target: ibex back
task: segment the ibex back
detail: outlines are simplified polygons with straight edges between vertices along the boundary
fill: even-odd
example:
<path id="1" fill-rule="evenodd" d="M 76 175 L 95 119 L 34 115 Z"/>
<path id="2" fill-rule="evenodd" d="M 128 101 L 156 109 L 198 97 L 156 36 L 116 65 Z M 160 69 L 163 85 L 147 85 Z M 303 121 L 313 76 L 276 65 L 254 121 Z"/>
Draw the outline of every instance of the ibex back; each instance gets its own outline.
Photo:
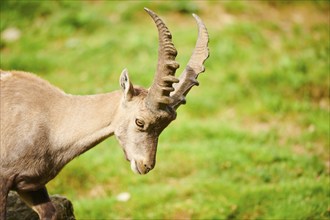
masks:
<path id="1" fill-rule="evenodd" d="M 180 105 L 185 103 L 185 96 L 193 86 L 198 84 L 197 75 L 205 70 L 203 64 L 209 55 L 208 48 L 208 34 L 205 26 L 197 15 L 193 15 L 197 22 L 199 31 L 197 43 L 189 62 L 179 78 L 175 78 L 175 72 L 179 65 L 175 60 L 177 52 L 171 40 L 171 34 L 162 20 L 151 10 L 145 9 L 154 21 L 158 29 L 159 35 L 159 45 L 157 71 L 152 86 L 148 89 L 133 86 L 125 68 L 120 77 L 120 85 L 122 90 L 104 94 L 83 96 L 69 95 L 45 81 L 29 73 L 16 71 L 1 71 L 1 152 L 0 181 L 1 185 L 0 198 L 0 205 L 1 219 L 5 219 L 7 193 L 11 190 L 15 190 L 26 203 L 36 211 L 41 219 L 56 219 L 56 211 L 49 198 L 45 185 L 58 174 L 63 167 L 74 158 L 93 147 L 111 135 L 115 135 L 118 140 L 133 171 L 140 174 L 147 174 L 155 165 L 158 137 L 165 127 L 176 118 L 176 110 Z"/>

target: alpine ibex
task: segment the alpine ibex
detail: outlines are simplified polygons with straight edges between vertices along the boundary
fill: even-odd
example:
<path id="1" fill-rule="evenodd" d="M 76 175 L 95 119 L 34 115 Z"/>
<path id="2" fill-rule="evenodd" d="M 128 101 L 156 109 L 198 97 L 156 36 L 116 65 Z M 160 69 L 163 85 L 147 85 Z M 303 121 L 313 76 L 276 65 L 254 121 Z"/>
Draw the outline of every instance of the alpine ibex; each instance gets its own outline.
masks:
<path id="1" fill-rule="evenodd" d="M 154 12 L 145 8 L 157 26 L 159 38 L 158 63 L 153 85 L 148 89 L 133 86 L 130 80 L 126 69 L 121 73 L 120 80 L 121 91 L 116 91 L 104 94 L 81 96 L 69 95 L 36 76 L 29 73 L 16 71 L 1 71 L 1 130 L 0 205 L 1 219 L 5 219 L 7 193 L 11 190 L 15 190 L 26 203 L 36 211 L 41 219 L 56 219 L 56 211 L 50 200 L 45 186 L 47 182 L 54 178 L 66 164 L 79 155 L 90 149 L 110 136 L 115 135 L 118 140 L 133 171 L 140 174 L 147 174 L 155 165 L 158 137 L 165 127 L 176 118 L 176 110 L 181 104 L 185 104 L 185 97 L 193 85 L 198 85 L 197 78 L 199 73 L 204 72 L 203 62 L 209 57 L 208 44 L 208 34 L 205 26 L 197 15 L 193 14 L 197 22 L 199 32 L 196 46 L 188 63 L 178 80 L 174 75 L 179 65 L 175 60 L 177 52 L 171 40 L 172 36 L 165 24 Z"/>

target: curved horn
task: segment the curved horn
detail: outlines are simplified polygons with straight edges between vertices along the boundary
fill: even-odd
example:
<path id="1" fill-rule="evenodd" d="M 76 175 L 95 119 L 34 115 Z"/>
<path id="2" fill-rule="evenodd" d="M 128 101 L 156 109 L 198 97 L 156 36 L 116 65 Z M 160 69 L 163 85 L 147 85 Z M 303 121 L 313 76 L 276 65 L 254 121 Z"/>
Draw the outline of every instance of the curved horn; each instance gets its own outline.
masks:
<path id="1" fill-rule="evenodd" d="M 191 57 L 185 69 L 179 78 L 179 83 L 174 84 L 175 91 L 171 93 L 171 98 L 173 99 L 172 108 L 176 109 L 182 104 L 186 103 L 185 97 L 190 90 L 194 85 L 199 85 L 197 78 L 199 74 L 205 71 L 205 68 L 203 64 L 209 56 L 209 51 L 208 46 L 209 38 L 208 33 L 206 27 L 200 18 L 195 14 L 193 14 L 198 26 L 198 37 L 195 48 Z"/>
<path id="2" fill-rule="evenodd" d="M 177 52 L 172 41 L 172 36 L 170 32 L 163 21 L 153 12 L 145 7 L 146 12 L 151 16 L 157 26 L 159 38 L 158 59 L 157 69 L 153 83 L 149 90 L 146 100 L 147 107 L 150 109 L 155 111 L 160 109 L 165 110 L 173 101 L 169 94 L 175 89 L 171 85 L 180 81 L 174 76 L 177 68 L 179 68 L 179 64 L 175 60 Z"/>

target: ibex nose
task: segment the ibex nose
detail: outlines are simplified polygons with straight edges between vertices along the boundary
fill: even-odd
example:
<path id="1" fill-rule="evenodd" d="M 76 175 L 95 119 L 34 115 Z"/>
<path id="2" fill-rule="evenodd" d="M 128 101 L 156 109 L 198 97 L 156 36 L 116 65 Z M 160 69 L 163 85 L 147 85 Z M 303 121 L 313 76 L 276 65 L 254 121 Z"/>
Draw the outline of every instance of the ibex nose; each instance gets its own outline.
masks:
<path id="1" fill-rule="evenodd" d="M 155 162 L 146 162 L 142 160 L 140 161 L 135 161 L 134 159 L 132 160 L 131 161 L 131 169 L 136 173 L 140 174 L 144 175 L 142 174 L 147 174 L 148 172 L 154 168 L 155 164 Z"/>
<path id="2" fill-rule="evenodd" d="M 146 174 L 147 173 L 151 170 L 152 170 L 152 167 L 147 165 L 148 164 L 144 164 L 144 169 Z"/>
<path id="3" fill-rule="evenodd" d="M 155 164 L 154 162 L 148 162 L 150 161 L 146 162 L 148 161 L 143 161 L 141 164 L 141 166 L 139 166 L 139 171 L 140 169 L 141 174 L 146 174 L 154 168 Z"/>

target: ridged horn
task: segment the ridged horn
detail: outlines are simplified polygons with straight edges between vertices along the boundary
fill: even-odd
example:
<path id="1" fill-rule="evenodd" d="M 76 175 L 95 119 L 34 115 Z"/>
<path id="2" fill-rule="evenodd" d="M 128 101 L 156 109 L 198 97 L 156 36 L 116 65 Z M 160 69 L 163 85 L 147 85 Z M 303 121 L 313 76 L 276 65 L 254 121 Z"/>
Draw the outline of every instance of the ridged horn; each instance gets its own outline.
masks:
<path id="1" fill-rule="evenodd" d="M 198 37 L 195 48 L 191 57 L 185 69 L 179 78 L 179 82 L 173 85 L 175 91 L 170 94 L 170 97 L 174 100 L 171 106 L 176 109 L 182 104 L 187 103 L 185 98 L 187 94 L 194 85 L 199 85 L 197 78 L 199 74 L 205 71 L 204 62 L 209 56 L 209 51 L 208 46 L 209 38 L 208 33 L 206 27 L 200 18 L 195 14 L 193 14 L 198 26 Z"/>
<path id="2" fill-rule="evenodd" d="M 146 8 L 145 10 L 151 17 L 155 23 L 158 30 L 159 42 L 158 55 L 158 59 L 157 68 L 153 83 L 149 90 L 146 100 L 146 104 L 148 108 L 154 111 L 160 110 L 164 110 L 173 103 L 173 99 L 170 97 L 170 93 L 174 90 L 173 83 L 178 83 L 179 81 L 175 76 L 176 69 L 179 68 L 179 64 L 175 60 L 177 53 L 177 51 L 172 41 L 172 36 L 169 30 L 166 26 L 164 22 L 152 11 Z"/>

